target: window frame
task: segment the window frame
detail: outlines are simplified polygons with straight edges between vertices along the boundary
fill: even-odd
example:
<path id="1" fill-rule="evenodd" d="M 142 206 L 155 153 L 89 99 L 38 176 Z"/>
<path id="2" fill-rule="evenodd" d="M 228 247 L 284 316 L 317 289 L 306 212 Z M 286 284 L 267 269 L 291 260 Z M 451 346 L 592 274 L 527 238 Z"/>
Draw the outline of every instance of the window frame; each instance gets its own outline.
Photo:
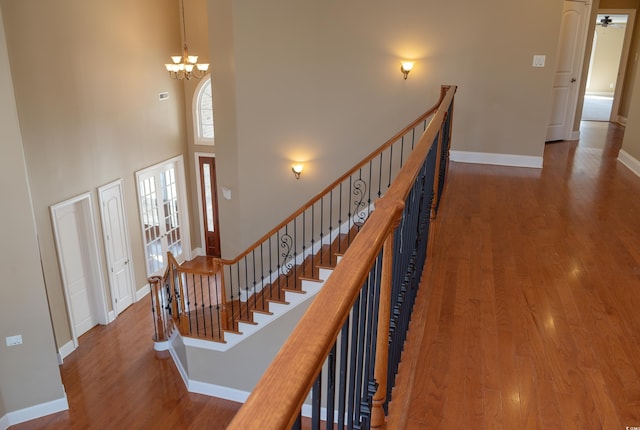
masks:
<path id="1" fill-rule="evenodd" d="M 215 145 L 215 122 L 213 122 L 213 138 L 204 137 L 202 131 L 203 125 L 202 123 L 201 100 L 208 86 L 212 95 L 211 80 L 211 74 L 207 74 L 197 86 L 193 96 L 192 105 L 194 132 L 194 144 L 198 145 L 213 146 Z M 212 113 L 213 111 L 213 98 L 212 100 Z"/>

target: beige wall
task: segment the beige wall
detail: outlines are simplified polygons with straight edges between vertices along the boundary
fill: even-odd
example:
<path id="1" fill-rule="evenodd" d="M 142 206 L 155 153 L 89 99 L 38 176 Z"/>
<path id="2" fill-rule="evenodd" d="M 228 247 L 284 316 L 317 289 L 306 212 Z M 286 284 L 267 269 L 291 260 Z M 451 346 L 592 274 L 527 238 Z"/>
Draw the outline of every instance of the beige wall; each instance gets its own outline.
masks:
<path id="1" fill-rule="evenodd" d="M 640 160 L 640 97 L 636 96 L 631 100 L 623 141 L 622 148 L 625 152 L 636 160 Z M 637 96 L 640 90 L 636 87 L 640 84 L 640 79 L 638 79 L 637 72 L 634 80 L 635 85 L 632 89 L 633 93 Z"/>
<path id="2" fill-rule="evenodd" d="M 43 403 L 63 399 L 64 391 L 57 365 L 56 352 L 39 258 L 37 241 L 24 158 L 6 47 L 4 28 L 0 11 L 0 181 L 3 185 L 0 190 L 3 212 L 2 233 L 3 245 L 0 249 L 0 272 L 3 278 L 0 287 L 3 298 L 0 302 L 0 422 L 6 414 Z M 6 346 L 5 337 L 21 334 L 24 344 L 10 347 Z"/>
<path id="3" fill-rule="evenodd" d="M 591 75 L 586 88 L 587 93 L 598 93 L 596 94 L 608 93 L 613 94 L 615 87 L 625 33 L 626 31 L 626 26 L 620 27 L 608 27 L 596 26 L 595 30 L 596 36 L 594 39 L 595 48 L 592 52 L 592 58 Z"/>
<path id="4" fill-rule="evenodd" d="M 442 2 L 365 0 L 312 2 L 285 0 L 243 2 L 227 0 L 208 0 L 211 23 L 210 46 L 212 51 L 217 142 L 216 153 L 229 167 L 218 170 L 220 184 L 232 187 L 235 200 L 220 202 L 224 254 L 231 258 L 319 190 L 425 110 L 436 100 L 441 84 L 459 84 L 453 145 L 454 150 L 542 157 L 549 110 L 552 76 L 562 5 L 558 0 L 473 2 L 458 0 Z M 416 59 L 416 66 L 405 82 L 401 77 L 399 60 L 406 58 Z M 307 162 L 301 181 L 295 181 L 288 166 L 297 159 Z M 532 68 L 533 54 L 546 54 L 548 67 Z M 228 17 L 231 24 L 222 25 L 220 16 Z"/>
<path id="5" fill-rule="evenodd" d="M 125 203 L 132 248 L 136 288 L 146 285 L 146 275 L 133 172 L 185 152 L 184 88 L 182 84 L 169 78 L 163 66 L 170 54 L 181 51 L 178 12 L 175 0 L 109 1 L 105 2 L 32 0 L 11 1 L 3 0 L 1 4 L 5 23 L 19 117 L 31 188 L 48 298 L 58 347 L 71 340 L 48 206 L 87 191 L 92 192 L 100 242 L 101 238 L 96 188 L 117 178 L 124 178 Z M 158 92 L 169 91 L 169 101 L 158 101 Z M 104 284 L 109 285 L 104 271 Z"/>

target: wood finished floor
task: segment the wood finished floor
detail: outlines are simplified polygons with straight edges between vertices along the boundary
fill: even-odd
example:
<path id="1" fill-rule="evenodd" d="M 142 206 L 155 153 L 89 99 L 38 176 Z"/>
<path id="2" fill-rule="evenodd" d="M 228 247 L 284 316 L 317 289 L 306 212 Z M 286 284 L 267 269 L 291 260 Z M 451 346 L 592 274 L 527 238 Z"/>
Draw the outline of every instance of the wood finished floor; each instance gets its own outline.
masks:
<path id="1" fill-rule="evenodd" d="M 583 122 L 580 141 L 554 143 L 546 145 L 543 170 L 452 163 L 448 182 L 437 223 L 431 271 L 423 280 L 395 395 L 409 401 L 392 403 L 391 429 L 624 429 L 628 426 L 640 426 L 640 190 L 640 179 L 616 160 L 624 129 L 607 123 Z"/>
<path id="2" fill-rule="evenodd" d="M 623 129 L 606 123 L 584 123 L 581 142 L 561 142 L 547 145 L 543 170 L 452 163 L 447 186 L 433 237 L 436 246 L 420 294 L 393 399 L 409 398 L 405 408 L 392 404 L 393 429 L 623 429 L 627 426 L 640 426 L 640 245 L 640 179 L 615 160 Z M 153 329 L 148 298 L 132 306 L 107 327 L 97 327 L 80 338 L 80 348 L 66 358 L 61 370 L 71 410 L 10 427 L 14 430 L 51 429 L 224 429 L 240 405 L 187 392 L 170 357 L 153 352 L 151 338 Z M 416 370 L 412 378 L 406 370 Z"/>

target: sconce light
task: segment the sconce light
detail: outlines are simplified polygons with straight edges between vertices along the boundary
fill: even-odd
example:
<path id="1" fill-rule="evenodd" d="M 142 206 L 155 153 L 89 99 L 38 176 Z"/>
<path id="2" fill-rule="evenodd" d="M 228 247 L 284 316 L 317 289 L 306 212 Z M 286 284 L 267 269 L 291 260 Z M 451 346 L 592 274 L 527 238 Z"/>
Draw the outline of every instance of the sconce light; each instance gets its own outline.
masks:
<path id="1" fill-rule="evenodd" d="M 292 167 L 292 171 L 296 179 L 299 179 L 304 167 L 302 163 L 297 163 L 299 164 L 293 164 Z"/>
<path id="2" fill-rule="evenodd" d="M 409 73 L 412 69 L 415 63 L 412 61 L 402 61 L 401 64 L 401 72 L 403 73 L 404 77 L 405 81 L 406 80 Z"/>

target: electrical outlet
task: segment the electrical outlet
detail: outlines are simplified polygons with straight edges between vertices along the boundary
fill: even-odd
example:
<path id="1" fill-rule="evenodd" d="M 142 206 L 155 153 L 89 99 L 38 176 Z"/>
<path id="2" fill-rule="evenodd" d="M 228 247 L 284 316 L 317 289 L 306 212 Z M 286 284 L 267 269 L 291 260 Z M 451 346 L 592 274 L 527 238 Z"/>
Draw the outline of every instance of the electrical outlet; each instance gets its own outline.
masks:
<path id="1" fill-rule="evenodd" d="M 535 67 L 543 67 L 545 66 L 546 56 L 544 55 L 534 55 L 533 57 L 533 61 L 532 66 Z"/>
<path id="2" fill-rule="evenodd" d="M 12 336 L 6 337 L 6 345 L 8 346 L 12 346 L 19 345 L 23 343 L 22 336 L 20 335 L 14 335 L 16 336 Z"/>

